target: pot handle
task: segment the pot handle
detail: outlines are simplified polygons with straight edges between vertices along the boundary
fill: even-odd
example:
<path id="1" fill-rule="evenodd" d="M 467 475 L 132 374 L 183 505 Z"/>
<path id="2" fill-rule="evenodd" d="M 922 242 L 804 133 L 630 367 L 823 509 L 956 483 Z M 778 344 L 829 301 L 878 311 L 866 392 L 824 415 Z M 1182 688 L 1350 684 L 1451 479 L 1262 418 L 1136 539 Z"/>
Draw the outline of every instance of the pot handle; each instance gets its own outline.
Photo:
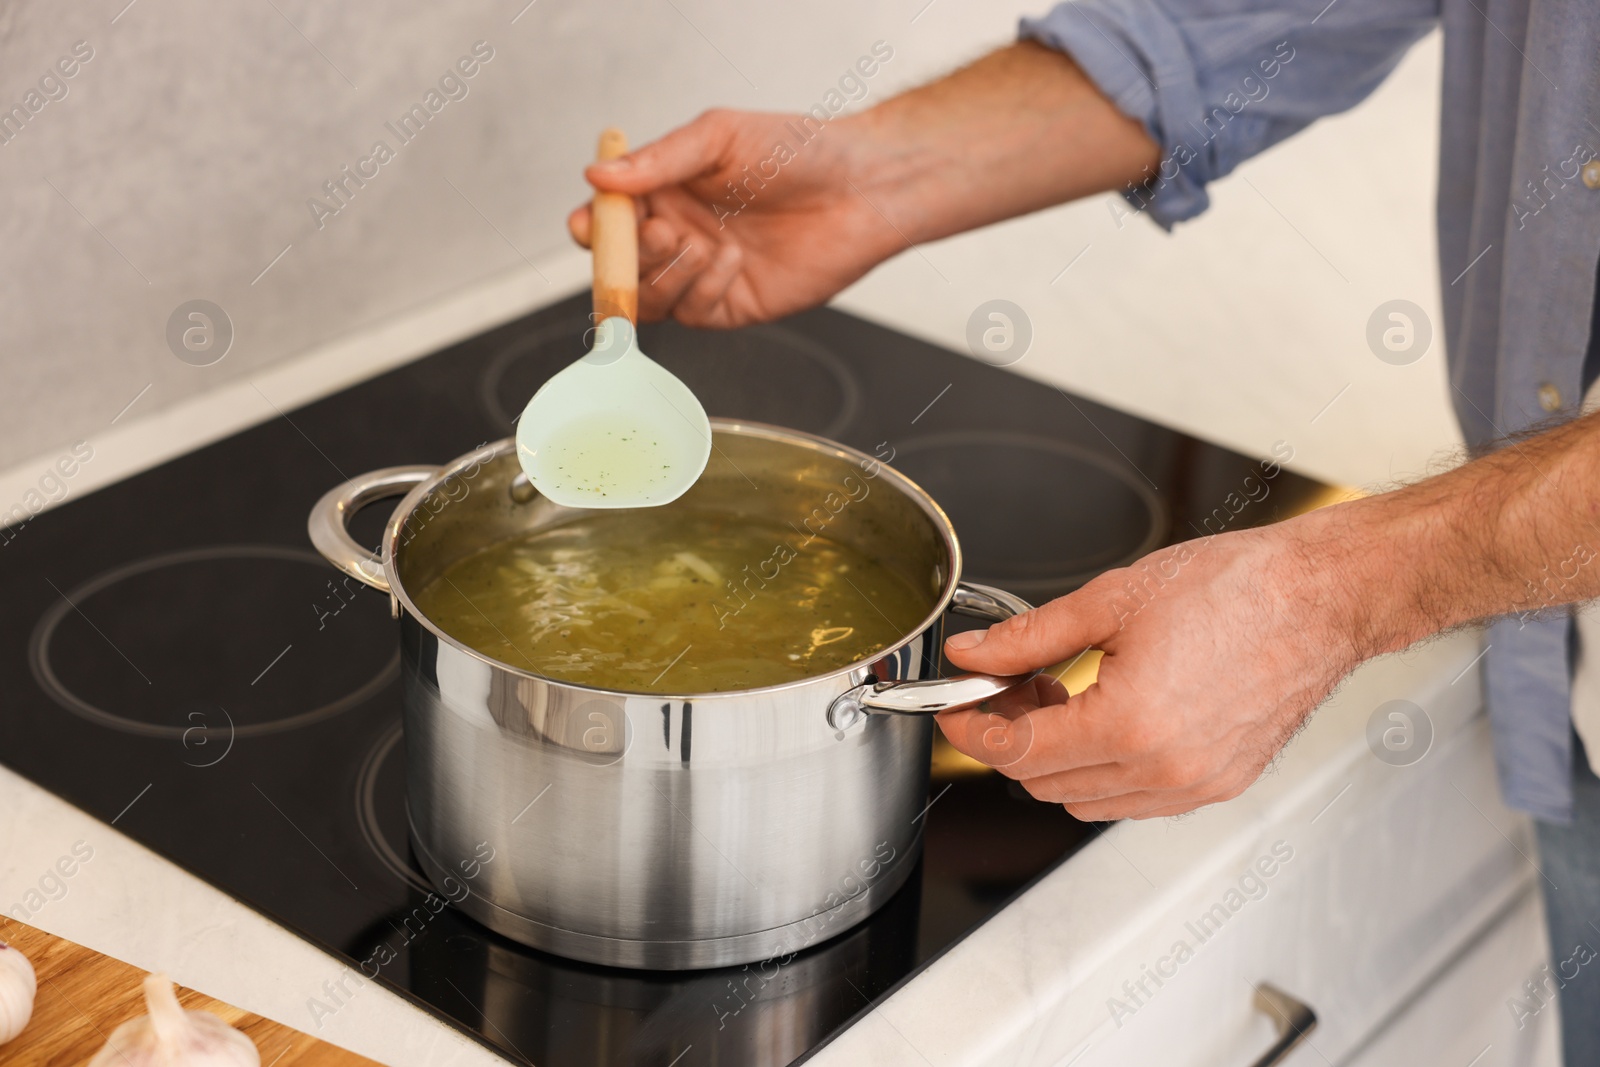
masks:
<path id="1" fill-rule="evenodd" d="M 348 523 L 353 515 L 367 505 L 381 499 L 401 496 L 437 475 L 440 468 L 433 466 L 400 466 L 376 470 L 351 479 L 324 494 L 314 506 L 308 518 L 308 531 L 312 544 L 329 562 L 345 573 L 380 591 L 390 592 L 390 585 L 384 573 L 381 550 L 371 550 L 357 543 L 349 534 Z"/>
<path id="2" fill-rule="evenodd" d="M 1012 676 L 965 674 L 953 677 L 911 681 L 871 681 L 855 687 L 836 698 L 829 708 L 827 718 L 831 727 L 841 731 L 854 725 L 867 714 L 931 714 L 979 703 L 995 697 L 1031 680 L 1038 672 Z M 999 588 L 963 581 L 958 586 L 949 608 L 954 613 L 997 622 L 1033 609 L 1032 604 Z"/>

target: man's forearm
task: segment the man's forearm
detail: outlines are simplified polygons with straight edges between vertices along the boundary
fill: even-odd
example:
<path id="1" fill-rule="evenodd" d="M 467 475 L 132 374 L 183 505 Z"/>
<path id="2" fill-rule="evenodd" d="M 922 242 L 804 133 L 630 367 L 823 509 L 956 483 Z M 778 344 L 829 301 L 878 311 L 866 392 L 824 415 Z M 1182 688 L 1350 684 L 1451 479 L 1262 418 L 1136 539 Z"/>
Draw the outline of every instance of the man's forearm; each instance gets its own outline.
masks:
<path id="1" fill-rule="evenodd" d="M 849 120 L 851 131 L 872 145 L 860 177 L 866 191 L 912 243 L 932 240 L 1140 180 L 1158 163 L 1159 149 L 1140 123 L 1122 114 L 1066 55 L 1025 41 L 1000 50 L 940 80 L 898 96 Z"/>
<path id="2" fill-rule="evenodd" d="M 1499 615 L 1538 612 L 1600 596 L 1600 414 L 1576 420 L 1404 489 L 1331 508 L 1307 528 L 1306 557 L 1310 567 L 1324 566 L 1350 604 L 1357 648 L 1366 655 L 1395 650 L 1452 626 Z"/>

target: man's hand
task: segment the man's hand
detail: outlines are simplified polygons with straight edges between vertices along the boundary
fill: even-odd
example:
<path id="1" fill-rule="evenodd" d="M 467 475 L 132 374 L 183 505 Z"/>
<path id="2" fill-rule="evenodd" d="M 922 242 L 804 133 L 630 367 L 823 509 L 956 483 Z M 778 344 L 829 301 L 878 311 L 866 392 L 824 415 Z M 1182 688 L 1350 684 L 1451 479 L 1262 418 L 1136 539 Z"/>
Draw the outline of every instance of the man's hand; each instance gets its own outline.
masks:
<path id="1" fill-rule="evenodd" d="M 1139 123 L 1125 116 L 1064 56 L 1032 43 L 1007 47 L 939 81 L 857 114 L 820 121 L 812 116 L 712 111 L 618 161 L 590 166 L 584 173 L 597 189 L 634 195 L 640 208 L 640 315 L 647 320 L 671 317 L 692 326 L 731 327 L 773 319 L 823 302 L 889 256 L 921 243 L 1145 178 L 1160 152 Z M 591 227 L 586 205 L 569 215 L 569 230 L 586 247 Z"/>
<path id="2" fill-rule="evenodd" d="M 712 111 L 618 161 L 591 165 L 585 174 L 597 189 L 632 194 L 640 207 L 640 316 L 649 321 L 671 316 L 691 326 L 730 327 L 777 318 L 820 303 L 855 280 L 894 250 L 895 234 L 862 192 L 866 152 L 854 127 L 839 119 L 822 126 L 807 116 L 720 111 Z M 587 248 L 591 222 L 587 204 L 569 215 L 569 231 Z"/>
<path id="3" fill-rule="evenodd" d="M 1592 414 L 1508 445 L 1468 464 L 1403 489 L 1314 511 L 1274 525 L 1197 540 L 1155 553 L 1131 567 L 1106 573 L 1075 593 L 990 628 L 980 641 L 965 633 L 946 641 L 947 656 L 963 669 L 1006 675 L 1047 666 L 1093 646 L 1104 650 L 1096 683 L 1069 701 L 1052 700 L 1036 685 L 987 713 L 980 709 L 941 714 L 939 722 L 954 746 L 1024 782 L 1029 792 L 1089 821 L 1173 815 L 1237 795 L 1250 785 L 1331 689 L 1365 658 L 1400 649 L 1450 627 L 1514 612 L 1533 614 L 1600 597 L 1600 414 Z"/>
<path id="4" fill-rule="evenodd" d="M 1051 701 L 1038 686 L 993 707 L 944 713 L 938 721 L 953 746 L 1019 780 L 1038 799 L 1061 803 L 1077 818 L 1093 821 L 1173 815 L 1237 796 L 1253 782 L 1314 708 L 1362 657 L 1360 615 L 1320 569 L 1300 536 L 1309 516 L 1268 528 L 1223 534 L 1162 550 L 1127 568 L 1109 572 L 1069 595 L 988 629 L 951 637 L 946 655 L 962 669 L 1010 675 L 1071 658 L 1089 646 L 1104 650 L 1097 681 L 1074 699 Z"/>

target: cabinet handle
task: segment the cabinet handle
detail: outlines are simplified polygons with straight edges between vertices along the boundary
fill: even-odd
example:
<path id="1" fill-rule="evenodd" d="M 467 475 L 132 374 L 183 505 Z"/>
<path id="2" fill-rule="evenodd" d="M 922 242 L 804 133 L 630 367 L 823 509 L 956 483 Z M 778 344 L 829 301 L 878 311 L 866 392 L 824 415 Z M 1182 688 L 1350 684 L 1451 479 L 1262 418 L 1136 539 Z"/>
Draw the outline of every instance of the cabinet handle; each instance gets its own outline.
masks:
<path id="1" fill-rule="evenodd" d="M 1254 1001 L 1255 1008 L 1272 1018 L 1278 1029 L 1278 1037 L 1272 1046 L 1258 1059 L 1253 1062 L 1252 1067 L 1273 1067 L 1283 1062 L 1317 1026 L 1317 1017 L 1310 1005 L 1267 983 L 1257 985 Z"/>

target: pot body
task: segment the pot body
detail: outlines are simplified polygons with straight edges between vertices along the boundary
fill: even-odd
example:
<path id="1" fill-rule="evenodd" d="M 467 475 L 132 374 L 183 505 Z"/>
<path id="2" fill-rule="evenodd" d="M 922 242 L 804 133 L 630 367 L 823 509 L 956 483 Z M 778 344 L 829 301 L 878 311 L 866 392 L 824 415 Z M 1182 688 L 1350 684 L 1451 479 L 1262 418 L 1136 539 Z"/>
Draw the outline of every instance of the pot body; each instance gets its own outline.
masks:
<path id="1" fill-rule="evenodd" d="M 825 711 L 851 680 L 823 678 L 767 694 L 671 698 L 585 692 L 508 672 L 441 642 L 409 612 L 402 616 L 408 797 L 413 847 L 436 883 L 489 843 L 496 850 L 460 906 L 486 925 L 514 939 L 562 955 L 610 965 L 667 969 L 717 966 L 782 956 L 843 932 L 896 891 L 914 865 L 921 845 L 919 812 L 926 800 L 932 724 L 930 716 L 869 715 L 842 733 L 829 726 Z M 890 665 L 923 675 L 925 649 L 937 647 L 937 634 L 924 632 Z"/>
<path id="2" fill-rule="evenodd" d="M 665 969 L 714 967 L 782 957 L 841 933 L 885 902 L 906 879 L 919 857 L 933 724 L 927 712 L 994 694 L 1016 679 L 915 683 L 936 676 L 946 607 L 1002 618 L 987 596 L 958 588 L 960 550 L 946 516 L 915 484 L 858 452 L 810 436 L 769 427 L 717 423 L 714 456 L 699 484 L 671 507 L 698 507 L 789 522 L 801 551 L 808 535 L 852 543 L 927 592 L 931 609 L 920 627 L 870 662 L 781 686 L 727 693 L 667 695 L 615 692 L 549 679 L 500 663 L 455 641 L 418 612 L 410 596 L 461 557 L 503 538 L 580 515 L 531 493 L 508 440 L 442 468 L 397 468 L 356 479 L 325 497 L 312 519 L 313 541 L 345 570 L 390 591 L 401 626 L 408 803 L 413 849 L 436 885 L 493 848 L 459 907 L 487 926 L 524 944 L 603 965 Z M 333 549 L 349 511 L 413 485 L 390 519 L 381 558 L 338 559 Z"/>

